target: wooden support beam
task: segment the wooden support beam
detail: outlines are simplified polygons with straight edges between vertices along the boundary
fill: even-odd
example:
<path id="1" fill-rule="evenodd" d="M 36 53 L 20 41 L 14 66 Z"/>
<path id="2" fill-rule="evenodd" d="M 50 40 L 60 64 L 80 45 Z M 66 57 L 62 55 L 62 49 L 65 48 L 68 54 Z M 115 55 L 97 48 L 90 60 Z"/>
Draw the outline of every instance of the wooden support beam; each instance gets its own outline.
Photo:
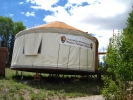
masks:
<path id="1" fill-rule="evenodd" d="M 97 73 L 97 81 L 100 82 L 101 80 L 101 73 Z"/>
<path id="2" fill-rule="evenodd" d="M 98 55 L 105 55 L 107 53 L 105 52 L 98 52 Z"/>
<path id="3" fill-rule="evenodd" d="M 34 75 L 34 81 L 39 82 L 41 81 L 42 76 L 41 75 L 37 73 L 38 74 Z"/>

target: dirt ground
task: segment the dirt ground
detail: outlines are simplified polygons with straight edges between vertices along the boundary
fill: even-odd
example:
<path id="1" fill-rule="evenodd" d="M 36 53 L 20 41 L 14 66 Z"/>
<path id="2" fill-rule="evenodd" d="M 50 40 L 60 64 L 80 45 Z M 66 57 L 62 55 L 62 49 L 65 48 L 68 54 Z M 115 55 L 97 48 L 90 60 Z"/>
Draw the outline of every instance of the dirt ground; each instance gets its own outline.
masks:
<path id="1" fill-rule="evenodd" d="M 82 97 L 72 98 L 67 100 L 106 100 L 100 95 L 96 95 L 94 96 Z"/>

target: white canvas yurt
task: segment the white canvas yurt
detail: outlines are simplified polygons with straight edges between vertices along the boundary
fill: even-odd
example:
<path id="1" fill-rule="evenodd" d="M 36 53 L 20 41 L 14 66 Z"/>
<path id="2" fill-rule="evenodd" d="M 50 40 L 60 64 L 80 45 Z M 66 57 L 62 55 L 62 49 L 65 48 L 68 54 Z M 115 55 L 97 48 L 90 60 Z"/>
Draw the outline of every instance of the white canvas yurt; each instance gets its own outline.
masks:
<path id="1" fill-rule="evenodd" d="M 38 26 L 28 29 L 19 32 L 16 36 L 13 52 L 11 67 L 11 69 L 25 71 L 37 72 L 52 73 L 66 73 L 70 74 L 77 73 L 77 74 L 84 73 L 95 72 L 98 68 L 98 42 L 96 38 L 92 36 L 87 33 L 68 25 L 62 22 L 55 21 L 50 23 Z"/>

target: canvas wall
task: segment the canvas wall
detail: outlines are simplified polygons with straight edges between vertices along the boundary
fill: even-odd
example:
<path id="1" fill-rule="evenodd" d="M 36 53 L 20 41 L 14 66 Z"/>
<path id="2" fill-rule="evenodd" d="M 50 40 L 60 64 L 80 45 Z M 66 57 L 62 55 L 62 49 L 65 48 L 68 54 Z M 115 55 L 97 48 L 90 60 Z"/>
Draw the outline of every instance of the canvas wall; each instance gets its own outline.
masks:
<path id="1" fill-rule="evenodd" d="M 72 35 L 55 33 L 29 33 L 31 34 L 27 34 L 17 37 L 15 41 L 13 53 L 12 62 L 11 66 L 12 68 L 16 67 L 20 66 L 18 67 L 39 68 L 61 68 L 61 69 L 65 68 L 76 70 L 95 71 L 95 42 L 83 36 Z"/>

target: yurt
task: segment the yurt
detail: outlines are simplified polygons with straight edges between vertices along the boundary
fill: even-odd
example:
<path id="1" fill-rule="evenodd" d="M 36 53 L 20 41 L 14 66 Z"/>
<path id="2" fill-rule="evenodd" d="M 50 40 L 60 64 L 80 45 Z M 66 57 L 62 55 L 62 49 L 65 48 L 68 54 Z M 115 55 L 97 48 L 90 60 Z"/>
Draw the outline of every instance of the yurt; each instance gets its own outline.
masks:
<path id="1" fill-rule="evenodd" d="M 19 32 L 16 36 L 13 52 L 11 67 L 11 69 L 23 71 L 35 72 L 42 73 L 49 73 L 70 74 L 84 74 L 91 73 L 95 72 L 98 68 L 98 42 L 96 38 L 87 33 L 66 24 L 62 22 L 55 21 L 50 23 L 38 26 L 28 29 Z"/>

